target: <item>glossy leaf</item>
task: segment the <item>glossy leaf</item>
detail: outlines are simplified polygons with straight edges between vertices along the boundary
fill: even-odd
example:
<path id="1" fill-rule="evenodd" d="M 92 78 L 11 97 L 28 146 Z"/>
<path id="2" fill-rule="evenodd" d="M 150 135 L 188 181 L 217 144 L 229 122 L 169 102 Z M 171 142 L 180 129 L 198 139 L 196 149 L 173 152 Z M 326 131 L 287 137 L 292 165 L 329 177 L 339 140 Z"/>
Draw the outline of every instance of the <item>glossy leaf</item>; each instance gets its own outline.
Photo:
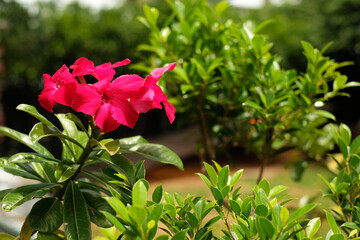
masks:
<path id="1" fill-rule="evenodd" d="M 133 205 L 144 206 L 145 206 L 147 199 L 147 189 L 142 181 L 137 181 L 134 185 L 132 191 L 132 201 Z"/>
<path id="2" fill-rule="evenodd" d="M 31 227 L 36 230 L 42 232 L 53 232 L 61 226 L 63 222 L 63 206 L 58 198 L 44 198 L 35 203 L 32 208 L 29 215 L 29 222 Z"/>
<path id="3" fill-rule="evenodd" d="M 37 111 L 37 110 L 34 106 L 26 104 L 21 104 L 16 107 L 17 110 L 23 111 L 33 116 L 39 120 L 41 122 L 47 125 L 48 126 L 54 126 L 53 124 Z"/>
<path id="4" fill-rule="evenodd" d="M 105 199 L 103 199 L 101 195 L 99 193 L 91 191 L 85 191 L 82 193 L 87 205 L 87 207 L 89 215 L 91 222 L 95 223 L 98 226 L 104 228 L 108 228 L 112 226 L 111 222 L 109 222 L 102 212 L 105 211 L 110 213 L 111 214 L 115 214 L 115 212 L 110 206 Z"/>
<path id="5" fill-rule="evenodd" d="M 161 200 L 163 196 L 163 190 L 162 185 L 158 185 L 153 192 L 152 196 L 152 200 L 156 203 L 160 203 Z"/>
<path id="6" fill-rule="evenodd" d="M 12 129 L 5 127 L 1 127 L 0 125 L 0 133 L 13 139 L 21 143 L 38 153 L 44 155 L 51 157 L 53 157 L 51 153 L 39 143 L 37 142 L 33 142 L 31 138 L 29 136 Z"/>
<path id="7" fill-rule="evenodd" d="M 319 229 L 321 225 L 321 221 L 319 217 L 318 218 L 314 218 L 309 221 L 307 225 L 307 226 L 306 230 L 305 228 L 306 234 L 309 238 L 311 238 L 316 234 Z"/>
<path id="8" fill-rule="evenodd" d="M 177 167 L 182 170 L 183 168 L 183 164 L 181 160 L 178 156 L 177 154 L 176 154 L 168 148 L 164 146 L 159 144 L 144 143 L 142 144 L 136 144 L 131 146 L 127 146 L 121 145 L 120 151 L 124 152 L 125 153 L 132 153 L 140 155 L 150 160 L 168 164 L 171 164 Z"/>
<path id="9" fill-rule="evenodd" d="M 309 204 L 305 206 L 298 209 L 293 213 L 289 219 L 288 223 L 289 222 L 290 223 L 295 220 L 296 220 L 310 211 L 317 205 L 315 204 Z"/>
<path id="10" fill-rule="evenodd" d="M 23 203 L 32 199 L 42 197 L 47 193 L 53 188 L 57 186 L 58 186 L 58 184 L 50 183 L 43 183 L 39 184 L 33 184 L 19 187 L 15 189 L 4 197 L 2 201 L 2 208 L 7 211 L 10 211 L 19 206 L 23 204 Z"/>
<path id="11" fill-rule="evenodd" d="M 70 181 L 66 189 L 64 196 L 64 226 L 67 239 L 74 240 L 91 240 L 91 228 L 90 219 L 86 205 L 86 202 L 81 192 L 74 182 Z"/>

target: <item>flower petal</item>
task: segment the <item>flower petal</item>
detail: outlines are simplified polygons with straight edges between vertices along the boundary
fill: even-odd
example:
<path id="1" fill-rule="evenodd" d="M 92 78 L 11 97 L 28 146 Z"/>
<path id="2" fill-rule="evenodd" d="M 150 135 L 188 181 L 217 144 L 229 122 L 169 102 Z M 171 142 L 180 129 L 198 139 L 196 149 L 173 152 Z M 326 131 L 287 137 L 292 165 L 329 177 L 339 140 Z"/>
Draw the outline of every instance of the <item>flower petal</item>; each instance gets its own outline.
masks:
<path id="1" fill-rule="evenodd" d="M 150 74 L 157 82 L 165 72 L 169 70 L 173 70 L 175 68 L 176 64 L 177 63 L 172 63 L 162 68 L 157 68 L 153 70 Z"/>
<path id="2" fill-rule="evenodd" d="M 139 117 L 139 115 L 132 107 L 130 103 L 126 100 L 124 100 L 114 99 L 110 101 L 111 107 L 112 117 L 119 123 L 127 126 L 133 129 Z"/>
<path id="3" fill-rule="evenodd" d="M 102 95 L 91 86 L 89 85 L 85 85 L 81 84 L 76 88 L 76 92 L 71 105 L 74 110 L 80 112 L 94 116 L 97 111 L 102 103 Z"/>
<path id="4" fill-rule="evenodd" d="M 132 75 L 122 75 L 114 80 L 109 86 L 109 91 L 111 91 L 114 96 L 128 99 L 134 97 L 137 92 L 139 91 L 142 86 L 144 82 L 143 78 L 135 74 L 130 74 Z"/>
<path id="5" fill-rule="evenodd" d="M 96 124 L 101 130 L 103 132 L 109 132 L 114 130 L 120 126 L 120 123 L 115 120 L 112 116 L 111 105 L 108 103 L 103 103 L 99 108 L 96 114 L 94 119 Z"/>

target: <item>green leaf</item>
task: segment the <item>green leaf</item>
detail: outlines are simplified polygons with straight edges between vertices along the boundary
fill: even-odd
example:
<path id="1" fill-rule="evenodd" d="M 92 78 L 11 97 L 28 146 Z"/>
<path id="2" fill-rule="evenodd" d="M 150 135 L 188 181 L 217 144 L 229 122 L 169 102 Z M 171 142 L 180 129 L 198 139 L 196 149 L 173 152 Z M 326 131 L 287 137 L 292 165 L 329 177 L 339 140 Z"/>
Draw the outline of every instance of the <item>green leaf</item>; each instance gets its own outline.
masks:
<path id="1" fill-rule="evenodd" d="M 360 147 L 360 136 L 357 136 L 352 142 L 350 146 L 350 154 L 354 154 L 358 152 Z"/>
<path id="2" fill-rule="evenodd" d="M 344 142 L 346 146 L 349 146 L 351 141 L 351 131 L 349 127 L 345 124 L 341 123 L 339 129 L 340 136 Z"/>
<path id="3" fill-rule="evenodd" d="M 282 185 L 278 185 L 274 187 L 270 190 L 269 194 L 269 198 L 270 197 L 274 196 L 286 190 L 289 187 Z"/>
<path id="4" fill-rule="evenodd" d="M 173 240 L 185 240 L 186 238 L 186 236 L 187 230 L 183 230 L 183 231 L 178 232 L 170 239 Z"/>
<path id="5" fill-rule="evenodd" d="M 208 187 L 209 189 L 212 185 L 213 186 L 209 179 L 203 174 L 201 173 L 196 173 L 199 177 L 200 175 L 200 177 L 203 181 Z"/>
<path id="6" fill-rule="evenodd" d="M 219 2 L 215 7 L 215 12 L 217 16 L 221 16 L 228 7 L 228 5 L 227 1 L 221 1 L 223 2 Z"/>
<path id="7" fill-rule="evenodd" d="M 130 220 L 128 214 L 128 212 L 123 202 L 121 202 L 121 200 L 115 197 L 106 197 L 105 199 L 109 204 L 119 215 L 124 221 L 129 222 Z"/>
<path id="8" fill-rule="evenodd" d="M 75 139 L 60 132 L 57 128 L 52 126 L 48 126 L 42 123 L 38 123 L 37 125 L 36 123 L 30 132 L 29 135 L 34 142 L 38 142 L 41 139 L 45 137 L 57 137 L 61 140 L 67 140 L 75 144 L 81 148 L 84 149 L 84 148 L 81 143 L 80 143 Z"/>
<path id="9" fill-rule="evenodd" d="M 343 236 L 341 233 L 335 233 L 334 235 L 330 236 L 329 240 L 345 240 L 344 234 Z"/>
<path id="10" fill-rule="evenodd" d="M 158 185 L 160 186 L 157 186 L 153 192 L 152 196 L 152 200 L 156 203 L 160 203 L 161 200 L 163 196 L 163 189 L 162 185 Z"/>
<path id="11" fill-rule="evenodd" d="M 144 143 L 142 144 L 138 144 L 127 146 L 121 145 L 120 152 L 128 153 L 132 153 L 140 155 L 148 159 L 159 162 L 167 164 L 171 164 L 177 167 L 182 170 L 183 170 L 183 164 L 179 156 L 168 148 L 164 146 L 159 144 Z"/>
<path id="12" fill-rule="evenodd" d="M 305 231 L 306 231 L 306 235 L 310 238 L 311 238 L 316 234 L 319 229 L 321 225 L 321 221 L 319 217 L 311 219 L 308 223 L 307 226 L 307 227 Z"/>
<path id="13" fill-rule="evenodd" d="M 268 214 L 268 209 L 265 205 L 259 204 L 261 205 L 256 206 L 255 210 L 255 214 L 258 214 L 256 215 L 261 216 L 266 217 Z"/>
<path id="14" fill-rule="evenodd" d="M 5 127 L 0 127 L 0 133 L 13 139 L 21 143 L 30 148 L 36 152 L 40 154 L 45 155 L 51 157 L 53 157 L 51 153 L 39 143 L 37 142 L 33 142 L 29 136 L 12 129 Z"/>
<path id="15" fill-rule="evenodd" d="M 257 110 L 263 111 L 264 109 L 258 104 L 252 101 L 249 101 L 249 100 L 245 102 L 244 101 L 243 106 L 247 107 L 251 107 Z"/>
<path id="16" fill-rule="evenodd" d="M 262 189 L 263 189 L 267 196 L 268 194 L 269 196 L 270 190 L 270 183 L 264 178 L 259 182 L 258 186 Z"/>
<path id="17" fill-rule="evenodd" d="M 31 227 L 36 230 L 42 232 L 53 232 L 61 226 L 63 222 L 63 206 L 58 198 L 44 198 L 35 203 L 32 208 L 29 215 L 29 222 Z"/>
<path id="18" fill-rule="evenodd" d="M 119 150 L 120 148 L 120 140 L 106 139 L 104 139 L 100 141 L 99 144 L 103 149 L 107 151 L 110 155 L 111 156 L 115 155 Z"/>
<path id="19" fill-rule="evenodd" d="M 327 220 L 330 226 L 330 227 L 334 234 L 340 234 L 340 231 L 338 227 L 334 218 L 328 211 L 324 210 L 326 215 Z"/>
<path id="20" fill-rule="evenodd" d="M 313 113 L 326 118 L 336 121 L 336 117 L 331 113 L 327 111 L 323 110 L 317 110 L 313 112 Z"/>
<path id="21" fill-rule="evenodd" d="M 70 178 L 76 173 L 80 166 L 79 164 L 74 164 L 73 162 L 65 160 L 63 160 L 56 166 L 55 175 L 57 182 L 64 182 Z"/>
<path id="22" fill-rule="evenodd" d="M 99 211 L 117 228 L 117 229 L 123 232 L 124 231 L 126 230 L 122 223 L 113 215 L 108 212 L 104 211 Z"/>
<path id="23" fill-rule="evenodd" d="M 259 219 L 259 225 L 260 227 L 268 238 L 266 239 L 270 239 L 274 236 L 275 232 L 275 229 L 273 225 L 267 218 L 260 216 Z"/>
<path id="24" fill-rule="evenodd" d="M 88 135 L 89 138 L 89 134 L 87 130 L 84 126 L 79 118 L 75 115 L 71 113 L 68 113 L 65 115 L 66 119 L 67 119 L 73 122 L 79 127 L 80 127 L 81 130 Z"/>
<path id="25" fill-rule="evenodd" d="M 18 153 L 12 156 L 8 159 L 8 162 L 15 163 L 29 163 L 36 162 L 52 164 L 57 164 L 61 161 L 57 159 L 36 153 L 31 153 L 31 152 L 29 153 Z"/>
<path id="26" fill-rule="evenodd" d="M 231 176 L 230 183 L 230 187 L 232 187 L 238 182 L 242 175 L 244 171 L 244 169 L 241 169 L 237 171 Z"/>
<path id="27" fill-rule="evenodd" d="M 138 135 L 139 136 L 134 136 L 120 139 L 119 142 L 120 140 L 120 145 L 123 146 L 129 146 L 137 144 L 146 143 L 148 143 L 148 141 L 144 138 L 142 136 Z"/>
<path id="28" fill-rule="evenodd" d="M 296 220 L 307 213 L 308 212 L 312 210 L 316 205 L 317 204 L 309 204 L 305 206 L 296 210 L 291 217 L 290 217 L 288 222 L 290 223 Z"/>
<path id="29" fill-rule="evenodd" d="M 26 104 L 21 104 L 16 107 L 17 110 L 23 111 L 33 116 L 39 120 L 41 122 L 49 126 L 54 126 L 53 124 L 37 111 L 37 110 L 34 106 Z"/>
<path id="30" fill-rule="evenodd" d="M 2 201 L 2 208 L 7 211 L 10 211 L 17 207 L 21 205 L 25 202 L 30 200 L 34 198 L 38 198 L 42 197 L 46 194 L 53 188 L 57 186 L 58 186 L 58 184 L 50 183 L 42 183 L 40 184 L 35 184 L 18 187 L 4 197 Z"/>
<path id="31" fill-rule="evenodd" d="M 147 189 L 144 184 L 141 180 L 139 180 L 134 184 L 132 192 L 132 204 L 135 205 L 141 206 L 145 206 L 147 199 Z"/>
<path id="32" fill-rule="evenodd" d="M 256 52 L 261 53 L 262 51 L 262 47 L 264 46 L 265 42 L 265 40 L 263 36 L 259 35 L 255 35 L 251 41 L 253 47 Z"/>
<path id="33" fill-rule="evenodd" d="M 211 191 L 214 198 L 216 200 L 218 205 L 221 206 L 222 206 L 224 199 L 221 193 L 217 188 L 213 187 L 211 187 Z"/>
<path id="34" fill-rule="evenodd" d="M 212 166 L 205 162 L 204 161 L 204 165 L 208 175 L 209 175 L 210 179 L 212 182 L 214 186 L 216 186 L 218 181 L 218 177 L 215 170 Z"/>
<path id="35" fill-rule="evenodd" d="M 312 61 L 314 61 L 315 56 L 314 51 L 314 50 L 313 46 L 309 43 L 305 41 L 301 41 L 302 46 L 304 50 L 305 55 Z"/>
<path id="36" fill-rule="evenodd" d="M 287 221 L 289 218 L 289 212 L 287 208 L 283 207 L 280 212 L 280 218 L 283 225 L 285 225 Z"/>
<path id="37" fill-rule="evenodd" d="M 76 240 L 91 240 L 91 228 L 90 219 L 86 205 L 86 202 L 81 192 L 74 182 L 70 181 L 67 186 L 64 196 L 64 226 L 67 239 Z"/>
<path id="38" fill-rule="evenodd" d="M 64 240 L 64 233 L 59 231 L 56 233 L 57 232 L 53 233 L 49 233 L 39 232 L 37 235 L 37 239 L 35 240 Z"/>
<path id="39" fill-rule="evenodd" d="M 3 240 L 15 240 L 15 236 L 9 235 L 11 234 L 4 233 L 0 233 L 0 239 Z"/>
<path id="40" fill-rule="evenodd" d="M 105 217 L 101 211 L 105 211 L 111 213 L 111 214 L 115 214 L 115 212 L 110 206 L 105 199 L 103 199 L 100 193 L 87 190 L 82 192 L 84 198 L 87 204 L 87 207 L 89 215 L 91 222 L 95 223 L 98 226 L 102 228 L 108 228 L 112 226 L 111 222 Z"/>
<path id="41" fill-rule="evenodd" d="M 221 169 L 218 175 L 218 185 L 220 189 L 223 189 L 227 184 L 229 180 L 229 175 L 230 173 L 229 166 L 227 165 Z"/>

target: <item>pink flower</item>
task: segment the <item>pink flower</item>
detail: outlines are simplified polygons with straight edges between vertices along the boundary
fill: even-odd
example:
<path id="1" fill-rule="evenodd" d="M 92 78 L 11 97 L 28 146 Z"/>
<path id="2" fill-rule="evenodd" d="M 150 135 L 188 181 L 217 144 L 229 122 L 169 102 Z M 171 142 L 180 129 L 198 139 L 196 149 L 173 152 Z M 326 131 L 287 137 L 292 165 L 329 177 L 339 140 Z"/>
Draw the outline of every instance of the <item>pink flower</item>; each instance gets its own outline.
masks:
<path id="1" fill-rule="evenodd" d="M 171 124 L 175 118 L 175 113 L 176 111 L 174 107 L 168 100 L 166 94 L 164 94 L 161 88 L 157 84 L 158 81 L 165 72 L 169 70 L 173 70 L 176 64 L 177 63 L 173 63 L 166 66 L 166 67 L 154 69 L 150 74 L 151 75 L 146 77 L 144 84 L 135 97 L 130 100 L 133 107 L 137 113 L 143 113 L 155 108 L 160 109 L 162 108 L 161 102 L 163 104 L 168 118 Z"/>
<path id="2" fill-rule="evenodd" d="M 74 97 L 72 106 L 74 110 L 93 116 L 96 124 L 103 132 L 107 132 L 115 130 L 121 124 L 125 125 L 131 128 L 134 127 L 139 117 L 139 115 L 133 108 L 129 101 L 130 98 L 134 97 L 142 85 L 144 80 L 144 79 L 137 75 L 122 75 L 111 82 L 107 81 L 100 81 L 92 85 L 83 84 L 78 87 Z"/>
<path id="3" fill-rule="evenodd" d="M 92 75 L 93 76 L 99 81 L 105 80 L 110 81 L 112 80 L 116 72 L 115 72 L 114 68 L 126 65 L 128 65 L 130 62 L 129 58 L 122 61 L 117 62 L 113 64 L 109 63 L 102 64 L 95 67 L 93 62 L 84 57 L 82 57 L 77 60 L 76 60 L 74 64 L 69 67 L 74 70 L 73 71 L 73 75 L 76 76 Z"/>
<path id="4" fill-rule="evenodd" d="M 48 74 L 44 74 L 44 89 L 39 96 L 39 101 L 42 107 L 51 112 L 55 103 L 59 103 L 71 107 L 76 111 L 84 113 L 92 116 L 97 126 L 104 132 L 113 131 L 122 124 L 132 128 L 134 127 L 139 117 L 139 113 L 145 113 L 151 109 L 164 107 L 171 124 L 174 120 L 175 116 L 175 108 L 169 102 L 162 90 L 157 84 L 158 81 L 165 72 L 169 70 L 173 70 L 176 64 L 172 63 L 165 67 L 156 69 L 148 76 L 144 79 L 137 75 L 122 75 L 112 81 L 115 74 L 114 68 L 129 64 L 129 59 L 114 63 L 106 63 L 95 67 L 93 62 L 84 57 L 80 58 L 70 67 L 73 71 L 71 74 L 68 68 L 64 65 L 52 77 Z M 85 82 L 84 75 L 92 75 L 99 81 L 91 85 Z M 77 78 L 83 84 L 78 84 Z"/>
<path id="5" fill-rule="evenodd" d="M 50 112 L 53 112 L 53 107 L 55 103 L 59 103 L 65 105 L 70 106 L 72 102 L 72 99 L 76 90 L 77 81 L 74 76 L 70 73 L 68 68 L 64 64 L 52 77 L 48 74 L 43 74 L 44 84 L 44 88 L 39 97 L 39 101 L 40 105 Z"/>

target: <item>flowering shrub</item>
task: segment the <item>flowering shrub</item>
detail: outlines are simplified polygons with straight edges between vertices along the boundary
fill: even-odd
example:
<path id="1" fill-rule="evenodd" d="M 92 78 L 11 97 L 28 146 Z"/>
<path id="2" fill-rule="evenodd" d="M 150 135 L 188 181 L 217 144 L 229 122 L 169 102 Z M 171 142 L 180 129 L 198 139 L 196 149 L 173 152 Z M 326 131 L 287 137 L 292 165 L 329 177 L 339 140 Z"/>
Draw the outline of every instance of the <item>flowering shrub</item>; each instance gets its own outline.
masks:
<path id="1" fill-rule="evenodd" d="M 64 65 L 52 76 L 44 73 L 44 89 L 39 97 L 40 105 L 52 113 L 55 103 L 62 104 L 87 115 L 90 126 L 85 126 L 79 118 L 73 114 L 55 114 L 61 125 L 62 130 L 39 113 L 33 106 L 22 104 L 16 109 L 29 113 L 39 120 L 28 135 L 6 127 L 0 127 L 0 133 L 12 138 L 30 148 L 33 152 L 21 152 L 7 158 L 0 158 L 0 168 L 10 174 L 41 182 L 16 188 L 0 191 L 0 199 L 3 210 L 10 211 L 35 197 L 40 199 L 33 206 L 22 227 L 19 238 L 28 239 L 37 232 L 37 239 L 91 239 L 91 222 L 105 228 L 112 226 L 101 211 L 115 213 L 102 197 L 104 195 L 115 197 L 126 204 L 131 202 L 131 190 L 137 181 L 144 178 L 145 172 L 142 160 L 135 164 L 126 157 L 127 154 L 137 154 L 144 158 L 174 165 L 181 169 L 183 168 L 182 162 L 176 154 L 164 146 L 150 143 L 140 136 L 118 139 L 104 139 L 104 133 L 114 130 L 122 124 L 133 128 L 141 113 L 164 106 L 170 122 L 174 121 L 175 108 L 170 104 L 157 82 L 166 71 L 174 69 L 175 63 L 154 70 L 145 79 L 137 75 L 122 75 L 113 80 L 115 68 L 131 63 L 128 59 L 113 64 L 107 63 L 97 66 L 87 58 L 80 58 L 71 66 L 72 72 Z M 46 137 L 57 137 L 62 143 L 62 152 L 60 156 L 55 156 L 38 141 Z M 86 75 L 92 75 L 97 80 L 93 85 L 85 82 Z M 0 238 L 14 239 L 16 238 L 3 234 Z M 102 172 L 97 171 L 100 165 Z M 60 228 L 63 224 L 64 232 Z"/>

